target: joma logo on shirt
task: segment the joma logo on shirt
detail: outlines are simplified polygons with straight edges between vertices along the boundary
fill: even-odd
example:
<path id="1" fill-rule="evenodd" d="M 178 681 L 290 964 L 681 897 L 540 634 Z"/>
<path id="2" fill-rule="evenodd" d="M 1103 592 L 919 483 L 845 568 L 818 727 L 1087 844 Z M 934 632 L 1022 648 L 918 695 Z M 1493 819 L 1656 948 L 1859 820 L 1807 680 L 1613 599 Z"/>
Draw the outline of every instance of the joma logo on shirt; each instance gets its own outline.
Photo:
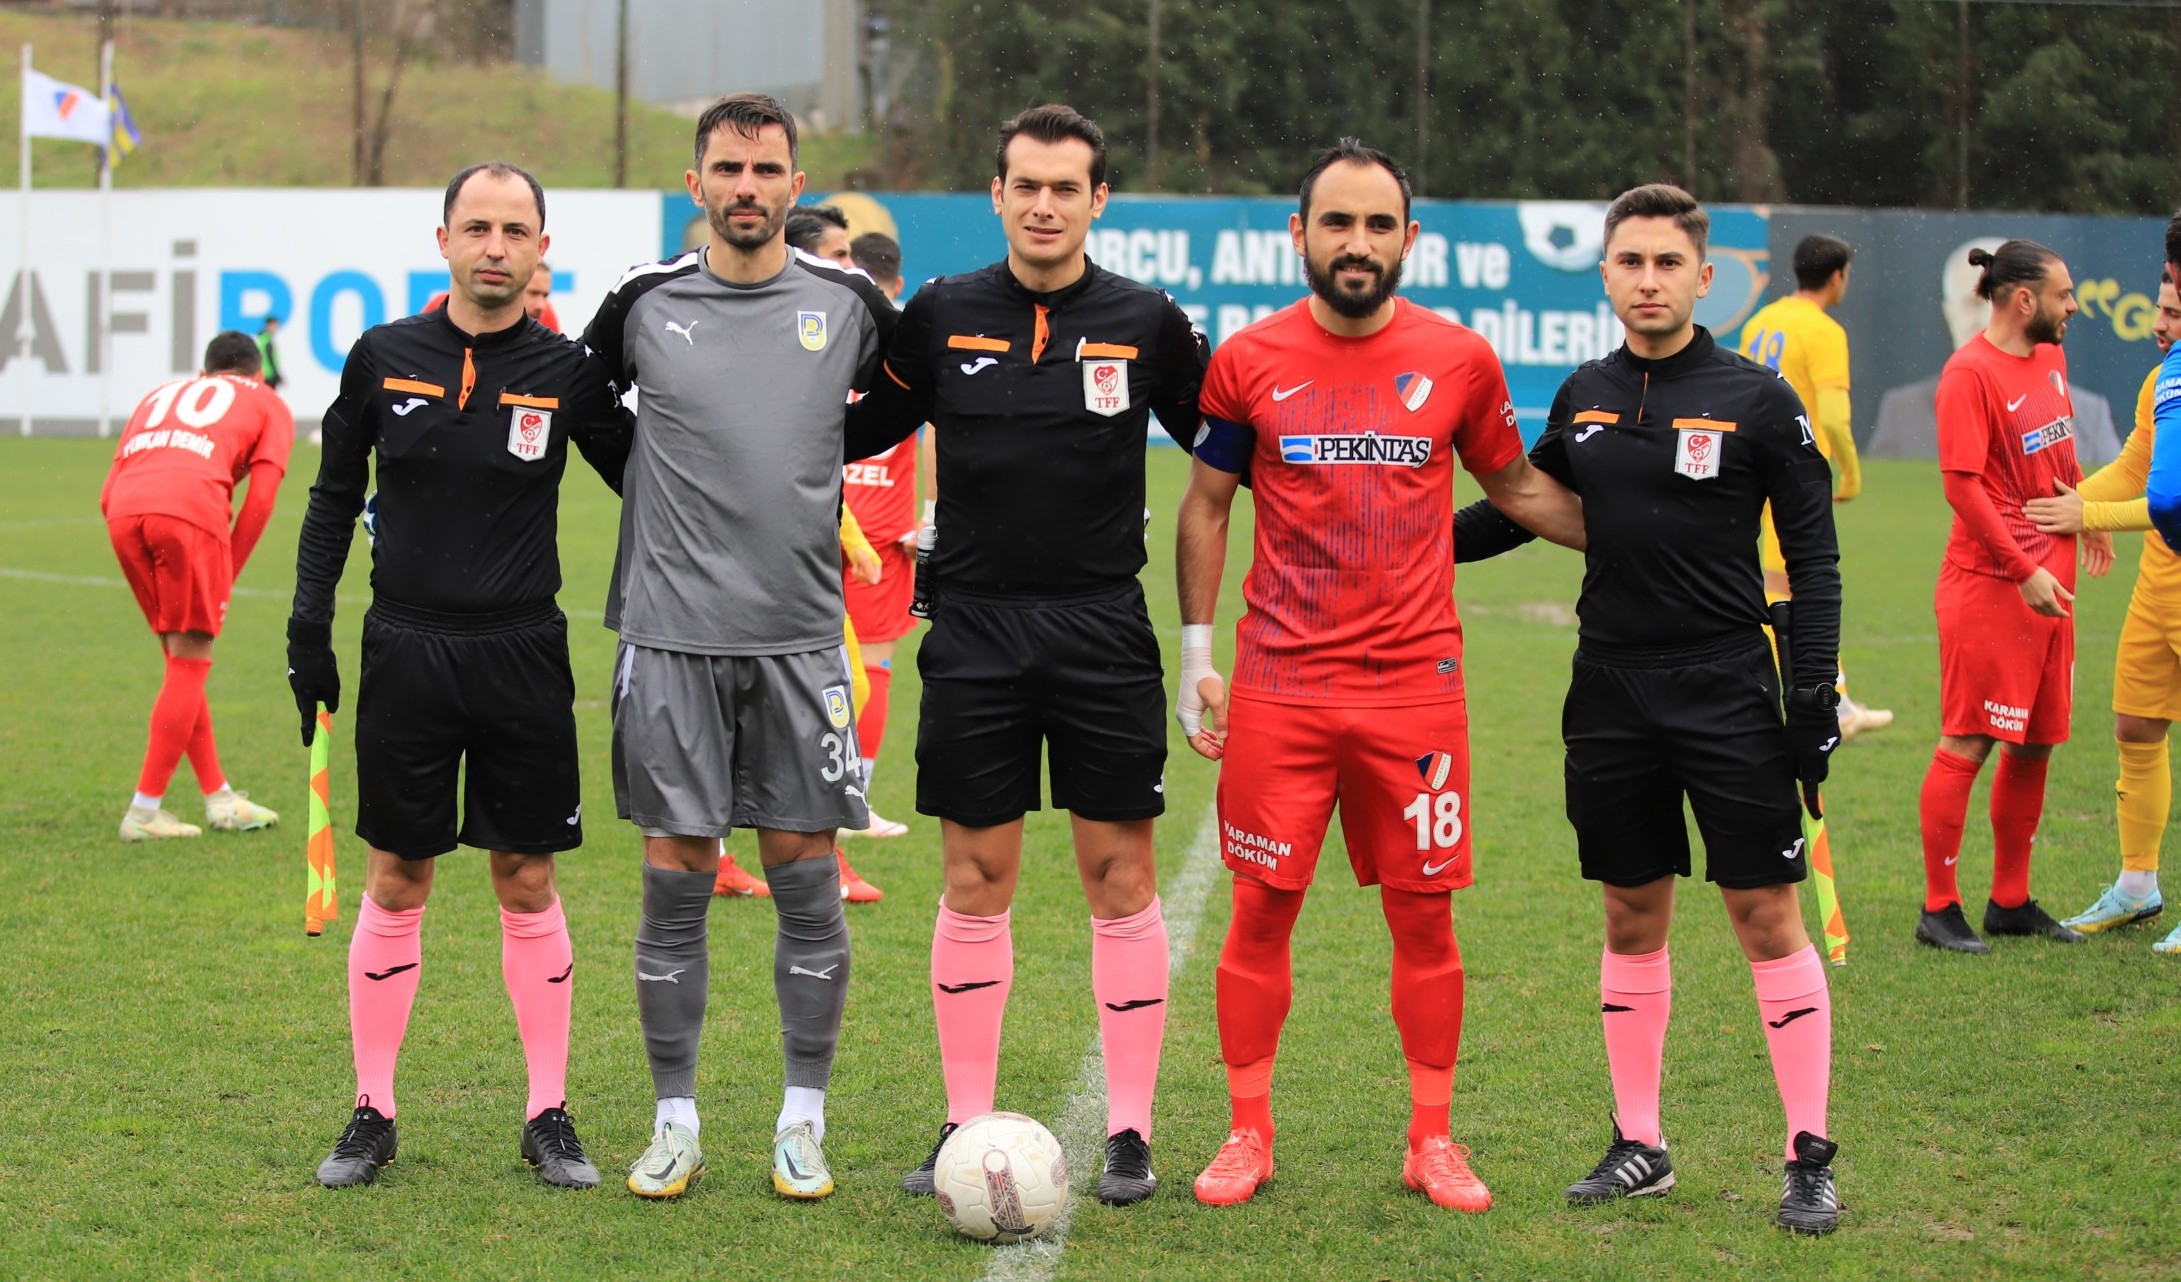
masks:
<path id="1" fill-rule="evenodd" d="M 2041 427 L 2022 434 L 2022 446 L 2025 455 L 2035 454 L 2043 449 L 2073 437 L 2072 420 L 2065 416 Z"/>
<path id="2" fill-rule="evenodd" d="M 1367 432 L 1360 434 L 1321 435 L 1283 435 L 1279 438 L 1280 456 L 1283 462 L 1308 465 L 1350 463 L 1421 467 L 1430 460 L 1433 442 L 1427 437 L 1387 436 Z"/>

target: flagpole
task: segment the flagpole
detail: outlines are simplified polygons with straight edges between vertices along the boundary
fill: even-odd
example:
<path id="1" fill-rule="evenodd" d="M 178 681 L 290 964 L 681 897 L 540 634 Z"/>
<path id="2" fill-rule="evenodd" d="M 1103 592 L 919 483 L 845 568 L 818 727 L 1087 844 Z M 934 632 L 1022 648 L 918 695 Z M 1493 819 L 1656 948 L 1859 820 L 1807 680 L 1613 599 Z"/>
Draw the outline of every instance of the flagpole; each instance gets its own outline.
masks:
<path id="1" fill-rule="evenodd" d="M 32 293 L 30 279 L 30 247 L 31 142 L 27 114 L 21 123 L 19 170 L 21 216 L 19 269 L 15 285 L 20 312 L 17 339 L 20 368 L 22 414 L 19 433 L 26 438 L 32 434 L 32 385 L 29 368 L 33 333 L 32 322 Z M 26 41 L 21 48 L 21 85 L 27 86 L 32 67 L 32 44 Z"/>
<path id="2" fill-rule="evenodd" d="M 101 224 L 99 290 L 99 437 L 104 438 L 111 434 L 110 386 L 113 351 L 111 342 L 112 332 L 111 236 L 110 232 L 113 162 L 114 157 L 113 128 L 111 121 L 101 156 L 99 179 Z M 113 63 L 114 41 L 108 40 L 101 45 L 101 100 L 111 112 L 114 93 Z"/>

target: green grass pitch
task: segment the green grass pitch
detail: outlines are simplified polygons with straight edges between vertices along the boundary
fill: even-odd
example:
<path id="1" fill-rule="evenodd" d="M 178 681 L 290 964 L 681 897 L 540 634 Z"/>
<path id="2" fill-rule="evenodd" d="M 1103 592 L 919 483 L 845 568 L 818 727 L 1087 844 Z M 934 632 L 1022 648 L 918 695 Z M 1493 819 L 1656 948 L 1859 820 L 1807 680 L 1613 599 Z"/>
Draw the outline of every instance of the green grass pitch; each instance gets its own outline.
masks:
<path id="1" fill-rule="evenodd" d="M 561 526 L 590 820 L 589 841 L 560 871 L 578 958 L 571 1108 L 609 1184 L 582 1196 L 542 1188 L 515 1156 L 524 1086 L 488 884 L 475 852 L 451 854 L 426 920 L 424 982 L 400 1069 L 402 1155 L 376 1188 L 331 1195 L 311 1175 L 349 1108 L 343 957 L 361 881 L 346 737 L 335 745 L 342 916 L 324 939 L 301 934 L 306 757 L 281 671 L 292 549 L 316 452 L 300 449 L 275 522 L 238 589 L 209 690 L 230 777 L 287 817 L 276 831 L 132 848 L 113 836 L 137 767 L 160 664 L 110 553 L 96 506 L 110 444 L 0 441 L 0 1273 L 11 1276 L 971 1278 L 1010 1258 L 953 1237 L 934 1207 L 895 1191 L 943 1114 L 925 971 L 938 878 L 936 823 L 850 852 L 888 899 L 851 910 L 857 967 L 829 1116 L 836 1197 L 804 1206 L 771 1195 L 765 1157 L 780 1079 L 765 904 L 715 904 L 712 1014 L 699 1071 L 711 1178 L 679 1205 L 640 1203 L 618 1184 L 648 1135 L 652 1104 L 628 970 L 639 888 L 637 836 L 612 817 L 605 704 L 612 639 L 597 622 L 614 541 L 614 500 L 579 463 L 571 466 Z M 1840 753 L 1827 797 L 1854 960 L 1832 974 L 1837 1017 L 1832 1125 L 1847 1221 L 1831 1240 L 1794 1240 L 1772 1228 L 1782 1124 L 1745 967 L 1709 886 L 1684 887 L 1664 1110 L 1681 1183 L 1669 1199 L 1576 1212 L 1558 1196 L 1601 1152 L 1610 1097 L 1596 1015 L 1599 899 L 1578 877 L 1561 809 L 1557 734 L 1579 560 L 1540 544 L 1460 575 L 1472 701 L 1477 885 L 1455 901 L 1470 983 L 1454 1125 L 1497 1200 L 1483 1217 L 1441 1213 L 1399 1184 L 1406 1083 L 1387 1001 L 1388 947 L 1374 898 L 1350 885 L 1334 850 L 1296 938 L 1297 995 L 1276 1083 L 1280 1176 L 1252 1205 L 1215 1213 L 1193 1203 L 1187 1184 L 1225 1134 L 1211 966 L 1227 916 L 1224 876 L 1215 877 L 1172 1003 L 1154 1148 L 1165 1189 L 1128 1212 L 1080 1203 L 1055 1275 L 1066 1278 L 2181 1277 L 2181 961 L 2153 956 L 2141 929 L 2070 947 L 2007 940 L 1986 960 L 1938 956 L 1911 943 L 1920 885 L 1915 796 L 1935 736 L 1936 656 L 1929 597 L 1947 524 L 1935 473 L 1927 465 L 1870 464 L 1866 497 L 1842 509 L 1852 689 L 1900 719 Z M 1087 988 L 1088 931 L 1061 819 L 1034 816 L 1015 924 L 1019 963 L 1001 1077 L 1001 1104 L 1057 1122 L 1096 1028 Z M 2033 884 L 2061 915 L 2086 905 L 2114 870 L 2109 662 L 2136 555 L 2129 537 L 2116 575 L 2081 590 L 2077 740 L 2057 754 Z M 1211 802 L 1215 774 L 1176 735 L 1160 847 L 1170 895 Z M 1172 520 L 1187 460 L 1154 452 L 1149 601 L 1173 660 Z M 916 675 L 905 646 L 876 805 L 910 820 Z M 351 698 L 367 564 L 358 538 L 336 632 Z M 1981 787 L 1962 864 L 1972 904 L 1989 886 Z M 1221 630 L 1230 639 L 1248 538 L 1245 503 L 1226 580 Z M 195 812 L 186 764 L 170 792 L 185 819 Z"/>

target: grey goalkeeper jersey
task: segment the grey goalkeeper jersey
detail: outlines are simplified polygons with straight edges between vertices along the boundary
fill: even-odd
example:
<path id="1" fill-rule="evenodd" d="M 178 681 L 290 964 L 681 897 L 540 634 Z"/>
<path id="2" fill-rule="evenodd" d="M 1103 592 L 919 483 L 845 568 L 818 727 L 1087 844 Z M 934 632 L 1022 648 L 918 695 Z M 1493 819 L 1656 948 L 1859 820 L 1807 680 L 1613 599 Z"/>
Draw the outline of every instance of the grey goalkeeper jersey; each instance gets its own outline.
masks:
<path id="1" fill-rule="evenodd" d="M 838 535 L 845 407 L 851 390 L 868 390 L 897 316 L 890 302 L 867 278 L 795 251 L 778 277 L 748 286 L 723 281 L 705 268 L 702 249 L 630 270 L 603 302 L 583 338 L 622 394 L 638 393 L 634 446 L 626 470 L 618 552 L 604 622 L 630 643 L 684 653 L 748 656 L 802 653 L 840 644 L 844 612 Z"/>

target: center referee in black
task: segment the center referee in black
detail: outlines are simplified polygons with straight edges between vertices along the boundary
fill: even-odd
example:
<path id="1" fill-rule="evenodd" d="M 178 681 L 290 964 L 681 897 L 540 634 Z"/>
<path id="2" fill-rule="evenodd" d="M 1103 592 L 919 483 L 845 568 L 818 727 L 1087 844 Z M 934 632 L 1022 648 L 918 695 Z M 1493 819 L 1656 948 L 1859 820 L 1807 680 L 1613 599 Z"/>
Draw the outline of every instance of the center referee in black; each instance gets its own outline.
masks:
<path id="1" fill-rule="evenodd" d="M 1558 393 L 1531 461 L 1582 497 L 1588 539 L 1578 641 L 1563 717 L 1567 814 L 1576 831 L 1583 876 L 1603 884 L 1606 933 L 1600 1003 L 1617 1111 L 1612 1143 L 1593 1171 L 1566 1191 L 1577 1205 L 1665 1193 L 1675 1181 L 1659 1119 L 1660 1068 L 1671 997 L 1668 941 L 1677 876 L 1692 871 L 1682 803 L 1686 797 L 1706 845 L 1706 878 L 1718 884 L 1751 969 L 1789 1134 L 1779 1224 L 1802 1233 L 1829 1233 L 1839 1218 L 1826 1125 L 1832 1015 L 1824 966 L 1804 930 L 1796 886 L 1807 874 L 1798 779 L 1813 805 L 1838 736 L 1834 687 L 1841 598 L 1828 469 L 1796 393 L 1774 373 L 1717 344 L 1692 314 L 1711 284 L 1707 215 L 1684 190 L 1656 183 L 1622 193 L 1605 214 L 1604 289 L 1627 332 L 1625 346 L 1571 374 Z M 1758 557 L 1759 518 L 1769 499 L 1794 594 L 1784 718 Z M 1456 517 L 1457 559 L 1479 560 L 1533 537 L 1481 502 Z"/>
<path id="2" fill-rule="evenodd" d="M 496 162 L 463 170 L 447 187 L 438 242 L 452 275 L 446 307 L 368 329 L 347 353 L 338 399 L 324 416 L 324 455 L 303 522 L 287 660 L 307 745 L 317 703 L 337 711 L 341 687 L 330 635 L 336 592 L 374 468 L 377 482 L 371 577 L 354 732 L 359 835 L 370 846 L 364 891 L 349 952 L 349 1012 L 358 1086 L 351 1120 L 317 1175 L 328 1188 L 370 1183 L 396 1154 L 394 1066 L 420 980 L 420 927 L 438 856 L 462 844 L 487 849 L 503 927 L 503 967 L 529 1074 L 520 1151 L 549 1185 L 586 1189 L 599 1183 L 564 1107 L 574 957 L 554 878 L 553 854 L 581 844 L 581 799 L 566 622 L 558 607 L 557 503 L 570 440 L 617 492 L 633 432 L 598 361 L 526 315 L 523 293 L 546 246 L 544 192 L 527 171 Z M 461 822 L 457 825 L 457 781 L 466 763 Z"/>
<path id="3" fill-rule="evenodd" d="M 1053 805 L 1071 811 L 1076 861 L 1092 918 L 1092 981 L 1106 1053 L 1109 1140 L 1098 1197 L 1118 1206 L 1148 1198 L 1155 1187 L 1148 1144 L 1167 993 L 1167 937 L 1156 891 L 1152 820 L 1164 811 L 1165 697 L 1160 652 L 1137 577 L 1145 562 L 1145 455 L 1149 412 L 1184 443 L 1194 435 L 1206 346 L 1170 297 L 1091 263 L 1082 246 L 1106 201 L 1104 136 L 1095 124 L 1064 105 L 1027 109 L 1001 129 L 990 193 L 1009 245 L 1006 260 L 972 273 L 928 281 L 907 305 L 872 393 L 849 410 L 848 458 L 878 453 L 929 420 L 935 428 L 938 492 L 930 633 L 920 645 L 917 810 L 941 819 L 945 881 L 932 952 L 933 999 L 949 1114 L 939 1137 L 993 1106 L 1001 1027 L 1014 966 L 1008 915 L 1022 856 L 1024 813 L 1040 808 L 1039 745 L 1049 753 Z M 936 1150 L 903 1184 L 910 1193 L 930 1195 Z"/>

